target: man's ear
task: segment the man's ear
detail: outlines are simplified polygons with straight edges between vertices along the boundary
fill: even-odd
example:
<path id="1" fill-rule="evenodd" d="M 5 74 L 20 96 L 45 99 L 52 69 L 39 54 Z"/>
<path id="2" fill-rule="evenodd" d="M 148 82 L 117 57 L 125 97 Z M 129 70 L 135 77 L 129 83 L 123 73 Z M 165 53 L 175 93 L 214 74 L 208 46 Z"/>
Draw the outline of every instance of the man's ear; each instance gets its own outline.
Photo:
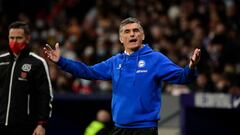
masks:
<path id="1" fill-rule="evenodd" d="M 123 42 L 120 38 L 120 42 L 123 43 Z"/>
<path id="2" fill-rule="evenodd" d="M 143 40 L 145 40 L 145 34 L 143 34 L 142 39 Z"/>
<path id="3" fill-rule="evenodd" d="M 119 35 L 119 40 L 122 44 L 123 42 L 121 35 L 120 37 Z"/>

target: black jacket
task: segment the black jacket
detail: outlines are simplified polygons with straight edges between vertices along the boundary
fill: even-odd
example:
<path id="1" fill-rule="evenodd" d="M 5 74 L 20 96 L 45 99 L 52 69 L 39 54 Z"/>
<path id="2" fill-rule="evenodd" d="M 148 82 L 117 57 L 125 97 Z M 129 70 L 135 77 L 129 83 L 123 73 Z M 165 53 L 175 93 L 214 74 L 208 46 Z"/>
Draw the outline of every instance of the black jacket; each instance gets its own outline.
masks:
<path id="1" fill-rule="evenodd" d="M 19 56 L 18 58 L 15 58 L 11 51 L 7 53 L 0 55 L 0 125 L 11 126 L 37 125 L 39 123 L 43 123 L 47 122 L 48 118 L 50 117 L 52 108 L 51 104 L 52 100 L 52 88 L 47 64 L 45 60 L 39 56 L 29 51 L 26 47 Z"/>

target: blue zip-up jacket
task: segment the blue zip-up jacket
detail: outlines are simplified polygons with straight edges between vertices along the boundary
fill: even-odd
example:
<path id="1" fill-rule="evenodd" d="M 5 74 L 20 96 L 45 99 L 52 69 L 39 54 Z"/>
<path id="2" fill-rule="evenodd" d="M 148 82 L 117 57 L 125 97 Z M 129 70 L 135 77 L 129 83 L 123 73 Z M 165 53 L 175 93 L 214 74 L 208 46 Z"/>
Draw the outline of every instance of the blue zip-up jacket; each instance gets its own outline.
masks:
<path id="1" fill-rule="evenodd" d="M 113 89 L 112 96 L 112 111 L 113 121 L 115 122 L 115 126 L 122 128 L 136 128 L 155 127 L 157 126 L 157 122 L 160 118 L 161 100 L 161 85 L 162 81 L 166 81 L 170 83 L 183 84 L 191 82 L 196 76 L 196 70 L 190 70 L 189 66 L 182 68 L 175 64 L 166 57 L 162 53 L 153 51 L 146 43 L 142 48 L 130 55 L 126 55 L 125 53 L 121 53 L 114 56 L 105 61 L 104 61 L 93 66 L 88 66 L 83 63 L 66 59 L 61 57 L 57 64 L 64 70 L 72 74 L 77 77 L 94 80 L 112 80 L 112 85 Z"/>

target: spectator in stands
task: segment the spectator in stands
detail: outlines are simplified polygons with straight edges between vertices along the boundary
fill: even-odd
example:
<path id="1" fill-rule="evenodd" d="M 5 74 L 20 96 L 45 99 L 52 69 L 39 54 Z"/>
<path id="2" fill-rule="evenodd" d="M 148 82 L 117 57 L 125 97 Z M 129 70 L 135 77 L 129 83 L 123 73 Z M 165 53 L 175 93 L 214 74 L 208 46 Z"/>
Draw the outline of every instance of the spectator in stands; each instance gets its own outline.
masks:
<path id="1" fill-rule="evenodd" d="M 210 82 L 210 77 L 206 76 L 208 75 L 204 73 L 199 73 L 195 83 L 194 86 L 193 88 L 192 86 L 192 90 L 195 92 L 216 92 L 213 90 L 215 90 L 214 86 L 212 82 L 211 80 Z"/>
<path id="2" fill-rule="evenodd" d="M 121 22 L 119 29 L 119 39 L 125 49 L 123 53 L 120 53 L 112 57 L 107 60 L 90 67 L 81 62 L 71 60 L 61 57 L 61 51 L 58 42 L 53 50 L 48 44 L 44 49 L 48 58 L 59 66 L 65 71 L 69 72 L 73 75 L 84 79 L 101 80 L 112 80 L 113 95 L 112 104 L 112 108 L 113 120 L 116 126 L 113 132 L 113 135 L 131 135 L 135 134 L 142 135 L 157 135 L 157 122 L 160 118 L 161 100 L 161 88 L 159 88 L 163 80 L 164 81 L 177 84 L 185 84 L 191 82 L 196 76 L 196 72 L 195 68 L 200 59 L 200 49 L 195 49 L 193 54 L 190 59 L 189 65 L 184 68 L 182 68 L 170 61 L 166 56 L 159 52 L 155 52 L 150 48 L 148 44 L 144 44 L 142 43 L 145 37 L 144 31 L 140 21 L 135 18 L 129 17 Z"/>
<path id="3" fill-rule="evenodd" d="M 96 120 L 92 121 L 88 126 L 85 131 L 84 135 L 110 135 L 110 131 L 111 131 L 109 123 L 110 123 L 111 119 L 110 113 L 106 110 L 102 110 L 104 109 L 98 111 L 96 116 Z"/>

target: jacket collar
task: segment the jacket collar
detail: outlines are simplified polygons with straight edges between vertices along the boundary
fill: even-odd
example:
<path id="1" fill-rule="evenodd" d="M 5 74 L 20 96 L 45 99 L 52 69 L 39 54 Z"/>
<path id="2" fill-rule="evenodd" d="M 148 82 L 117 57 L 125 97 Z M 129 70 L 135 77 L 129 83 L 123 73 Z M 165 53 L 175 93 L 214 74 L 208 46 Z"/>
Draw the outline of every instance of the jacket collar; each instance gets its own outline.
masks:
<path id="1" fill-rule="evenodd" d="M 18 57 L 18 60 L 20 57 L 20 59 L 28 56 L 30 52 L 30 49 L 27 44 L 27 47 L 22 50 Z M 12 59 L 16 58 L 15 57 L 11 49 L 9 47 L 9 52 Z"/>
<path id="2" fill-rule="evenodd" d="M 149 53 L 153 51 L 149 46 L 148 44 L 144 44 L 143 47 L 142 47 L 136 51 L 129 55 L 124 52 L 123 54 L 131 57 L 136 57 L 136 56 L 144 54 Z"/>

